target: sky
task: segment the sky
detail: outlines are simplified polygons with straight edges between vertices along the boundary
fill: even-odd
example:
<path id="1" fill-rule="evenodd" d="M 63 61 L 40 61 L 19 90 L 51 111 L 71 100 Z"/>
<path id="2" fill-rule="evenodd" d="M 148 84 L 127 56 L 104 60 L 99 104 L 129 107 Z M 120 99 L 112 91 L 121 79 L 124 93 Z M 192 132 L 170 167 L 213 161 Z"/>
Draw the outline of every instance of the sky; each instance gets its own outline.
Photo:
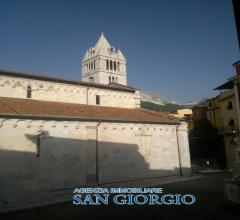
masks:
<path id="1" fill-rule="evenodd" d="M 127 60 L 128 85 L 144 90 L 151 91 L 167 98 L 173 99 L 179 102 L 192 101 L 198 101 L 204 97 L 212 97 L 218 93 L 212 90 L 223 83 L 230 77 L 236 74 L 232 64 L 239 59 L 239 49 L 232 5 L 230 0 L 116 0 L 15 0 L 0 0 L 0 69 L 13 70 L 60 77 L 77 80 L 81 80 L 81 60 L 86 50 L 94 46 L 102 31 L 112 46 L 122 51 Z"/>

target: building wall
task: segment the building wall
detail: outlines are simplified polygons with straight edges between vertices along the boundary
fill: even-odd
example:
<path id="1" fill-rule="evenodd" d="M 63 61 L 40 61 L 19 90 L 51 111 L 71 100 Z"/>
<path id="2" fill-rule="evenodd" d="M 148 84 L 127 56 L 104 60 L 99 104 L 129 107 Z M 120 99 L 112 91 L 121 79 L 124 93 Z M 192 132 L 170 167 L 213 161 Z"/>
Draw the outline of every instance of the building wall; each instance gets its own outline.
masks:
<path id="1" fill-rule="evenodd" d="M 188 125 L 188 129 L 190 132 L 193 128 L 193 121 L 192 119 L 193 113 L 192 109 L 182 109 L 178 110 L 172 113 L 171 115 L 172 115 L 177 118 L 181 120 L 186 122 Z"/>
<path id="2" fill-rule="evenodd" d="M 225 149 L 227 161 L 227 167 L 230 169 L 235 169 L 236 167 L 236 155 L 237 143 L 234 142 L 234 136 L 233 130 L 238 130 L 238 126 L 237 109 L 234 92 L 234 89 L 229 89 L 229 90 L 222 93 L 219 97 L 220 111 L 223 126 L 223 130 L 222 130 L 224 137 Z M 232 128 L 230 125 L 230 120 L 234 120 L 234 124 Z M 230 109 L 228 108 L 229 104 L 230 101 L 232 104 L 232 108 Z"/>
<path id="3" fill-rule="evenodd" d="M 236 143 L 234 143 L 234 138 L 235 134 L 232 132 L 238 130 L 238 126 L 237 109 L 234 92 L 234 89 L 229 89 L 224 91 L 217 96 L 207 101 L 208 106 L 207 115 L 208 120 L 212 123 L 214 127 L 218 129 L 219 133 L 219 134 L 223 135 L 224 140 L 225 150 L 227 162 L 227 167 L 230 169 L 234 169 L 236 165 L 235 161 L 236 149 Z M 234 121 L 234 125 L 232 127 L 230 124 L 231 119 L 232 120 Z M 231 103 L 231 108 L 229 108 L 229 103 Z"/>
<path id="4" fill-rule="evenodd" d="M 237 109 L 234 92 L 234 89 L 231 89 L 223 93 L 219 96 L 220 114 L 222 121 L 223 126 L 226 132 L 227 131 L 231 131 L 231 127 L 229 125 L 230 120 L 233 119 L 234 121 L 234 129 L 237 130 L 238 126 L 237 112 L 236 108 Z M 230 101 L 232 103 L 232 107 L 230 110 L 228 107 Z"/>
<path id="5" fill-rule="evenodd" d="M 230 120 L 233 119 L 235 124 L 235 128 L 236 130 L 238 126 L 236 109 L 236 105 L 234 93 L 234 89 L 230 89 L 223 92 L 219 95 L 216 97 L 211 99 L 207 102 L 208 104 L 207 117 L 209 121 L 213 124 L 215 128 L 219 129 L 222 133 L 222 131 L 228 132 L 226 131 L 231 131 L 231 129 L 229 125 Z M 232 109 L 228 108 L 229 102 L 232 104 Z"/>
<path id="6" fill-rule="evenodd" d="M 115 56 L 114 58 L 110 56 L 101 56 L 97 55 L 95 56 L 88 59 L 90 60 L 86 60 L 82 62 L 82 80 L 86 82 L 89 82 L 89 77 L 93 77 L 94 81 L 94 82 L 107 85 L 110 83 L 109 77 L 111 77 L 111 83 L 112 81 L 112 76 L 113 78 L 118 80 L 113 82 L 124 85 L 127 85 L 126 68 L 126 61 L 118 59 Z M 106 64 L 107 60 L 111 60 L 116 62 L 120 65 L 119 66 L 118 70 L 114 71 L 115 70 L 106 69 Z M 89 70 L 87 67 L 91 62 L 95 62 L 95 68 Z"/>
<path id="7" fill-rule="evenodd" d="M 225 150 L 227 162 L 227 167 L 230 169 L 235 169 L 236 167 L 236 153 L 235 155 L 237 148 L 237 144 L 233 142 L 233 138 L 232 135 L 225 135 L 224 138 Z"/>
<path id="8" fill-rule="evenodd" d="M 55 121 L 6 119 L 0 118 L 0 212 L 10 210 L 36 206 L 52 203 L 58 201 L 71 200 L 73 187 L 88 186 L 98 183 L 102 183 L 119 182 L 125 180 L 132 180 L 153 177 L 157 177 L 173 175 L 179 175 L 180 171 L 180 163 L 184 174 L 189 174 L 190 170 L 190 160 L 186 124 L 182 124 L 176 133 L 176 125 L 143 124 L 121 123 L 110 123 Z"/>
<path id="9" fill-rule="evenodd" d="M 199 120 L 205 120 L 207 117 L 206 113 L 207 111 L 207 107 L 205 106 L 195 106 L 192 108 L 193 116 L 192 114 L 193 120 L 193 122 L 195 122 Z"/>
<path id="10" fill-rule="evenodd" d="M 102 106 L 107 106 L 127 108 L 140 108 L 140 99 L 139 90 L 133 93 L 121 91 L 104 89 L 77 85 L 71 85 L 62 83 L 50 82 L 39 80 L 26 79 L 22 78 L 14 77 L 0 76 L 0 97 L 27 98 L 27 86 L 31 84 L 32 90 L 32 99 L 50 101 L 54 101 L 72 103 L 83 104 L 96 105 L 96 95 L 100 95 L 100 101 Z"/>
<path id="11" fill-rule="evenodd" d="M 223 129 L 223 125 L 222 121 L 220 105 L 219 100 L 219 96 L 217 96 L 207 101 L 207 119 L 211 122 L 214 127 L 220 130 Z"/>

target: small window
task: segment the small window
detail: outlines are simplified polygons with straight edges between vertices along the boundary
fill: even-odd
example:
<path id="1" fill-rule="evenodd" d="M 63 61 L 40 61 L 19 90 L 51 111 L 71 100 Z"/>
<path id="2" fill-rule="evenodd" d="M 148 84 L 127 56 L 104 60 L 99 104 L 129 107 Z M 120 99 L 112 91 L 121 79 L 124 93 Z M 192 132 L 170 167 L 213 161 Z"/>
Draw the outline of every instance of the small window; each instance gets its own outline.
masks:
<path id="1" fill-rule="evenodd" d="M 109 60 L 107 58 L 106 63 L 106 68 L 108 71 L 109 67 Z"/>
<path id="2" fill-rule="evenodd" d="M 114 71 L 116 71 L 116 61 L 114 61 Z"/>
<path id="3" fill-rule="evenodd" d="M 112 77 L 112 82 L 116 82 L 114 80 L 114 77 Z"/>
<path id="4" fill-rule="evenodd" d="M 100 105 L 100 95 L 96 95 L 96 105 Z"/>
<path id="5" fill-rule="evenodd" d="M 94 78 L 93 77 L 89 77 L 89 82 L 94 82 Z"/>
<path id="6" fill-rule="evenodd" d="M 232 101 L 229 101 L 227 107 L 228 110 L 232 110 L 233 108 Z"/>
<path id="7" fill-rule="evenodd" d="M 111 82 L 111 76 L 109 76 L 109 82 Z"/>
<path id="8" fill-rule="evenodd" d="M 32 89 L 30 84 L 27 88 L 27 98 L 31 98 L 32 96 Z"/>

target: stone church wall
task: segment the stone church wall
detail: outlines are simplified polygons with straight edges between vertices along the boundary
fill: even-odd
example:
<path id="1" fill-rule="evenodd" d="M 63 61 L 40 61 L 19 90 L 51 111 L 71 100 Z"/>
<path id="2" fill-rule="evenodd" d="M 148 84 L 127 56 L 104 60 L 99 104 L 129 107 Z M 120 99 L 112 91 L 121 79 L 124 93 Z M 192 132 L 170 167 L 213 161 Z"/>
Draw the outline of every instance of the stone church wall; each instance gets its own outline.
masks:
<path id="1" fill-rule="evenodd" d="M 76 85 L 71 85 L 62 83 L 50 82 L 39 80 L 27 79 L 15 77 L 0 76 L 0 97 L 27 98 L 27 86 L 31 84 L 32 92 L 32 99 L 48 101 L 53 101 L 71 103 L 83 104 L 96 105 L 96 95 L 100 95 L 100 105 L 105 106 L 117 107 L 128 108 L 140 108 L 140 96 L 138 90 L 134 93 L 127 92 L 121 91 L 98 88 Z"/>
<path id="2" fill-rule="evenodd" d="M 44 205 L 61 201 L 71 200 L 73 187 L 90 186 L 98 183 L 100 184 L 147 178 L 168 176 L 171 175 L 180 175 L 179 162 L 179 157 L 184 175 L 190 173 L 190 165 L 187 134 L 186 126 L 184 124 L 180 126 L 178 134 L 176 131 L 176 125 L 144 124 L 94 122 L 37 120 L 31 119 L 8 119 L 0 118 L 0 212 L 10 210 Z M 178 152 L 179 147 L 180 156 Z"/>

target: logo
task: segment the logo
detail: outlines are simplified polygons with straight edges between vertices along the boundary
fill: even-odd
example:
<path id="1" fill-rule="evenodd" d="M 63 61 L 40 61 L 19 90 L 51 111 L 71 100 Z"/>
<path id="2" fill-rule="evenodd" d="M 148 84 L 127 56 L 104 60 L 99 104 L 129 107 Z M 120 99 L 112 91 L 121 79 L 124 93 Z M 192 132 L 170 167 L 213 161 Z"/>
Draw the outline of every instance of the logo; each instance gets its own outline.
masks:
<path id="1" fill-rule="evenodd" d="M 195 195 L 189 194 L 163 194 L 162 188 L 75 188 L 73 192 L 73 205 L 82 205 L 80 206 L 89 205 L 107 205 L 110 203 L 117 205 L 193 205 L 196 201 Z"/>

